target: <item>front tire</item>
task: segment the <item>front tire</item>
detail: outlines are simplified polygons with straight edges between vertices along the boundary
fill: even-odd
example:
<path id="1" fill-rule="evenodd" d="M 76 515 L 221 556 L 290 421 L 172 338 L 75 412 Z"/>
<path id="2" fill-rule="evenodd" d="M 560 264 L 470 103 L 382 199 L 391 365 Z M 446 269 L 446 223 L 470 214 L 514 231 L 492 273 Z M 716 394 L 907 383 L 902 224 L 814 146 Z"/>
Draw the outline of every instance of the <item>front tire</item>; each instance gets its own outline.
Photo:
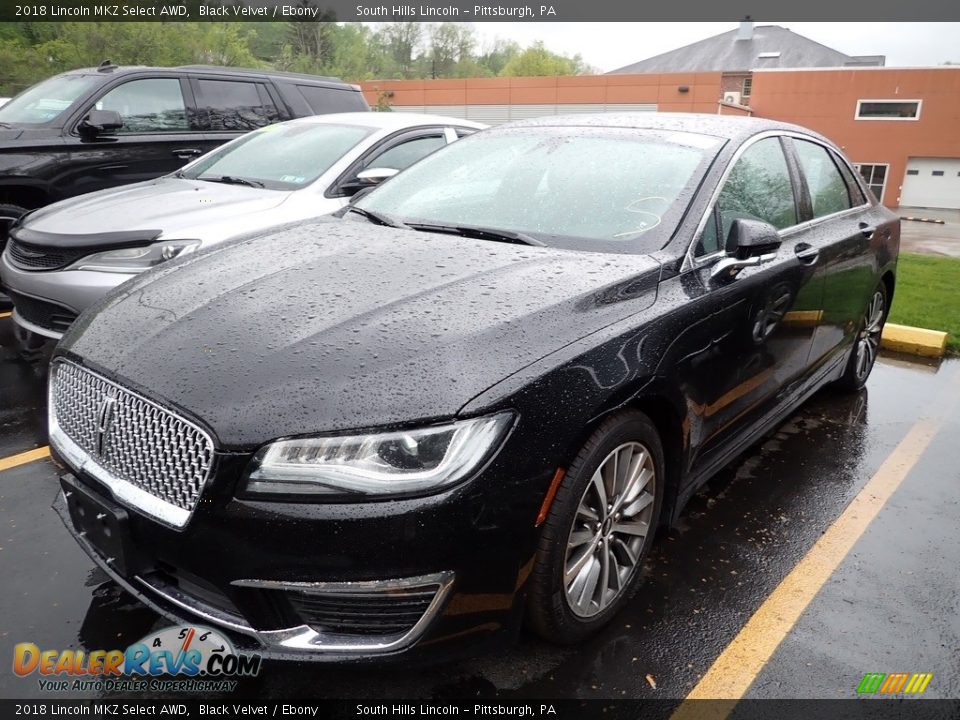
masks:
<path id="1" fill-rule="evenodd" d="M 881 282 L 872 294 L 859 324 L 857 334 L 844 373 L 835 385 L 842 391 L 855 392 L 864 387 L 872 371 L 879 351 L 882 332 L 888 312 L 888 303 L 886 285 Z"/>
<path id="2" fill-rule="evenodd" d="M 561 483 L 542 529 L 531 580 L 528 614 L 530 624 L 543 639 L 564 644 L 575 643 L 604 627 L 639 588 L 643 562 L 648 554 L 658 525 L 664 491 L 664 457 L 659 433 L 646 415 L 637 411 L 627 411 L 608 418 L 597 428 L 574 459 Z"/>

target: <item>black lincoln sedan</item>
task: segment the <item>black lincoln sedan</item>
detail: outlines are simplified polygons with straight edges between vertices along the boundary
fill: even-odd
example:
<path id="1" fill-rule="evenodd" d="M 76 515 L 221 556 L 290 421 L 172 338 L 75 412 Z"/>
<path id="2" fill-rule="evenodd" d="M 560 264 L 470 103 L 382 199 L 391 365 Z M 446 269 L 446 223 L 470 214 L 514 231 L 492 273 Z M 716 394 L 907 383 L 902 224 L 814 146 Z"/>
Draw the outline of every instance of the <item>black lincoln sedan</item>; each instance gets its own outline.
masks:
<path id="1" fill-rule="evenodd" d="M 242 238 L 162 266 L 127 283 L 81 316 L 58 347 L 50 370 L 50 445 L 66 470 L 55 506 L 76 540 L 117 583 L 172 620 L 213 624 L 263 656 L 323 660 L 474 649 L 514 637 L 523 624 L 553 642 L 574 643 L 606 625 L 643 582 L 642 566 L 658 528 L 673 522 L 698 486 L 783 420 L 821 386 L 858 390 L 871 372 L 895 283 L 900 221 L 878 203 L 832 142 L 803 128 L 763 120 L 690 115 L 628 114 L 542 119 L 488 130 L 440 150 L 332 217 Z"/>

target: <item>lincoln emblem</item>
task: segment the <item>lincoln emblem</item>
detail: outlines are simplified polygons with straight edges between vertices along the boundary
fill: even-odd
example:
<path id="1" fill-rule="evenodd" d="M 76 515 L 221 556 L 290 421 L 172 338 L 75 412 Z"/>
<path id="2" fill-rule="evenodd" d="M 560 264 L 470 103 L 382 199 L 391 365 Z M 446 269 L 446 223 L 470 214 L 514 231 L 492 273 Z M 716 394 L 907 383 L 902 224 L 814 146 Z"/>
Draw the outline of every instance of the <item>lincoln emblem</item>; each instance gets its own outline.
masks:
<path id="1" fill-rule="evenodd" d="M 106 434 L 113 417 L 116 400 L 116 391 L 111 388 L 101 403 L 98 414 L 96 442 L 96 453 L 98 457 L 102 457 L 105 445 Z"/>

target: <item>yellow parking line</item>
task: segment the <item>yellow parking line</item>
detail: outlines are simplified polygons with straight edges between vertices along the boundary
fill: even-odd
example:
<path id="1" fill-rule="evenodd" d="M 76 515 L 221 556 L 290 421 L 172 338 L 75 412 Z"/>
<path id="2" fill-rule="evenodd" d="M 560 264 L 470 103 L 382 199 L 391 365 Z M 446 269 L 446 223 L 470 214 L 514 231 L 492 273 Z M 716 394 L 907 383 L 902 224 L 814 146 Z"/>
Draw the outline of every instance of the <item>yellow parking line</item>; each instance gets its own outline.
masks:
<path id="1" fill-rule="evenodd" d="M 0 318 L 2 318 L 9 317 L 12 313 L 11 311 L 7 311 L 5 312 L 0 312 Z"/>
<path id="2" fill-rule="evenodd" d="M 732 712 L 737 700 L 743 696 L 809 604 L 828 580 L 922 455 L 960 398 L 956 393 L 950 393 L 942 411 L 916 423 L 848 506 L 779 585 L 773 591 L 724 650 L 673 714 L 671 720 L 723 720 Z M 728 702 L 705 703 L 689 702 L 707 699 L 724 700 Z M 952 385 L 957 385 L 958 373 Z"/>
<path id="3" fill-rule="evenodd" d="M 48 457 L 49 455 L 49 447 L 45 446 L 4 458 L 0 458 L 0 471 L 9 469 L 31 462 Z"/>

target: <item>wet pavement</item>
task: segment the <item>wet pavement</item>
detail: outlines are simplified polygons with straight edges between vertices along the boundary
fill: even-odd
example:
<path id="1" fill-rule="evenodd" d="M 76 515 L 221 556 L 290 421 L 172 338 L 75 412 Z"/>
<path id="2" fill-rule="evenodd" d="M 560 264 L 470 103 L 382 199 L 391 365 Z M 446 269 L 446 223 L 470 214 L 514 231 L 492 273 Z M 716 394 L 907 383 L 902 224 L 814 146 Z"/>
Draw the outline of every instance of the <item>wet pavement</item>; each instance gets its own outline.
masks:
<path id="1" fill-rule="evenodd" d="M 960 210 L 900 207 L 894 211 L 903 218 L 910 217 L 944 221 L 942 223 L 913 220 L 904 220 L 901 225 L 901 252 L 908 252 L 956 257 L 960 257 Z"/>
<path id="2" fill-rule="evenodd" d="M 927 697 L 957 697 L 960 692 L 960 570 L 955 559 L 960 556 L 960 472 L 955 438 L 960 437 L 960 405 L 944 403 L 960 393 L 960 360 L 924 365 L 886 356 L 880 360 L 866 390 L 854 396 L 820 392 L 775 432 L 710 481 L 689 504 L 677 527 L 661 534 L 646 568 L 646 580 L 634 599 L 604 632 L 577 648 L 558 648 L 525 635 L 511 650 L 436 667 L 407 668 L 403 664 L 343 666 L 267 662 L 258 678 L 242 682 L 237 696 L 268 698 L 684 698 L 775 588 L 841 514 L 916 422 L 937 414 L 942 426 L 892 497 L 814 599 L 749 689 L 748 697 L 850 697 L 865 672 L 933 672 Z M 12 645 L 29 640 L 44 648 L 122 648 L 168 623 L 112 585 L 70 538 L 49 506 L 58 489 L 55 467 L 47 459 L 0 471 L 0 698 L 50 698 L 38 688 L 36 677 L 18 678 L 11 673 Z M 0 459 L 44 444 L 44 377 L 15 358 L 8 318 L 0 320 Z"/>

